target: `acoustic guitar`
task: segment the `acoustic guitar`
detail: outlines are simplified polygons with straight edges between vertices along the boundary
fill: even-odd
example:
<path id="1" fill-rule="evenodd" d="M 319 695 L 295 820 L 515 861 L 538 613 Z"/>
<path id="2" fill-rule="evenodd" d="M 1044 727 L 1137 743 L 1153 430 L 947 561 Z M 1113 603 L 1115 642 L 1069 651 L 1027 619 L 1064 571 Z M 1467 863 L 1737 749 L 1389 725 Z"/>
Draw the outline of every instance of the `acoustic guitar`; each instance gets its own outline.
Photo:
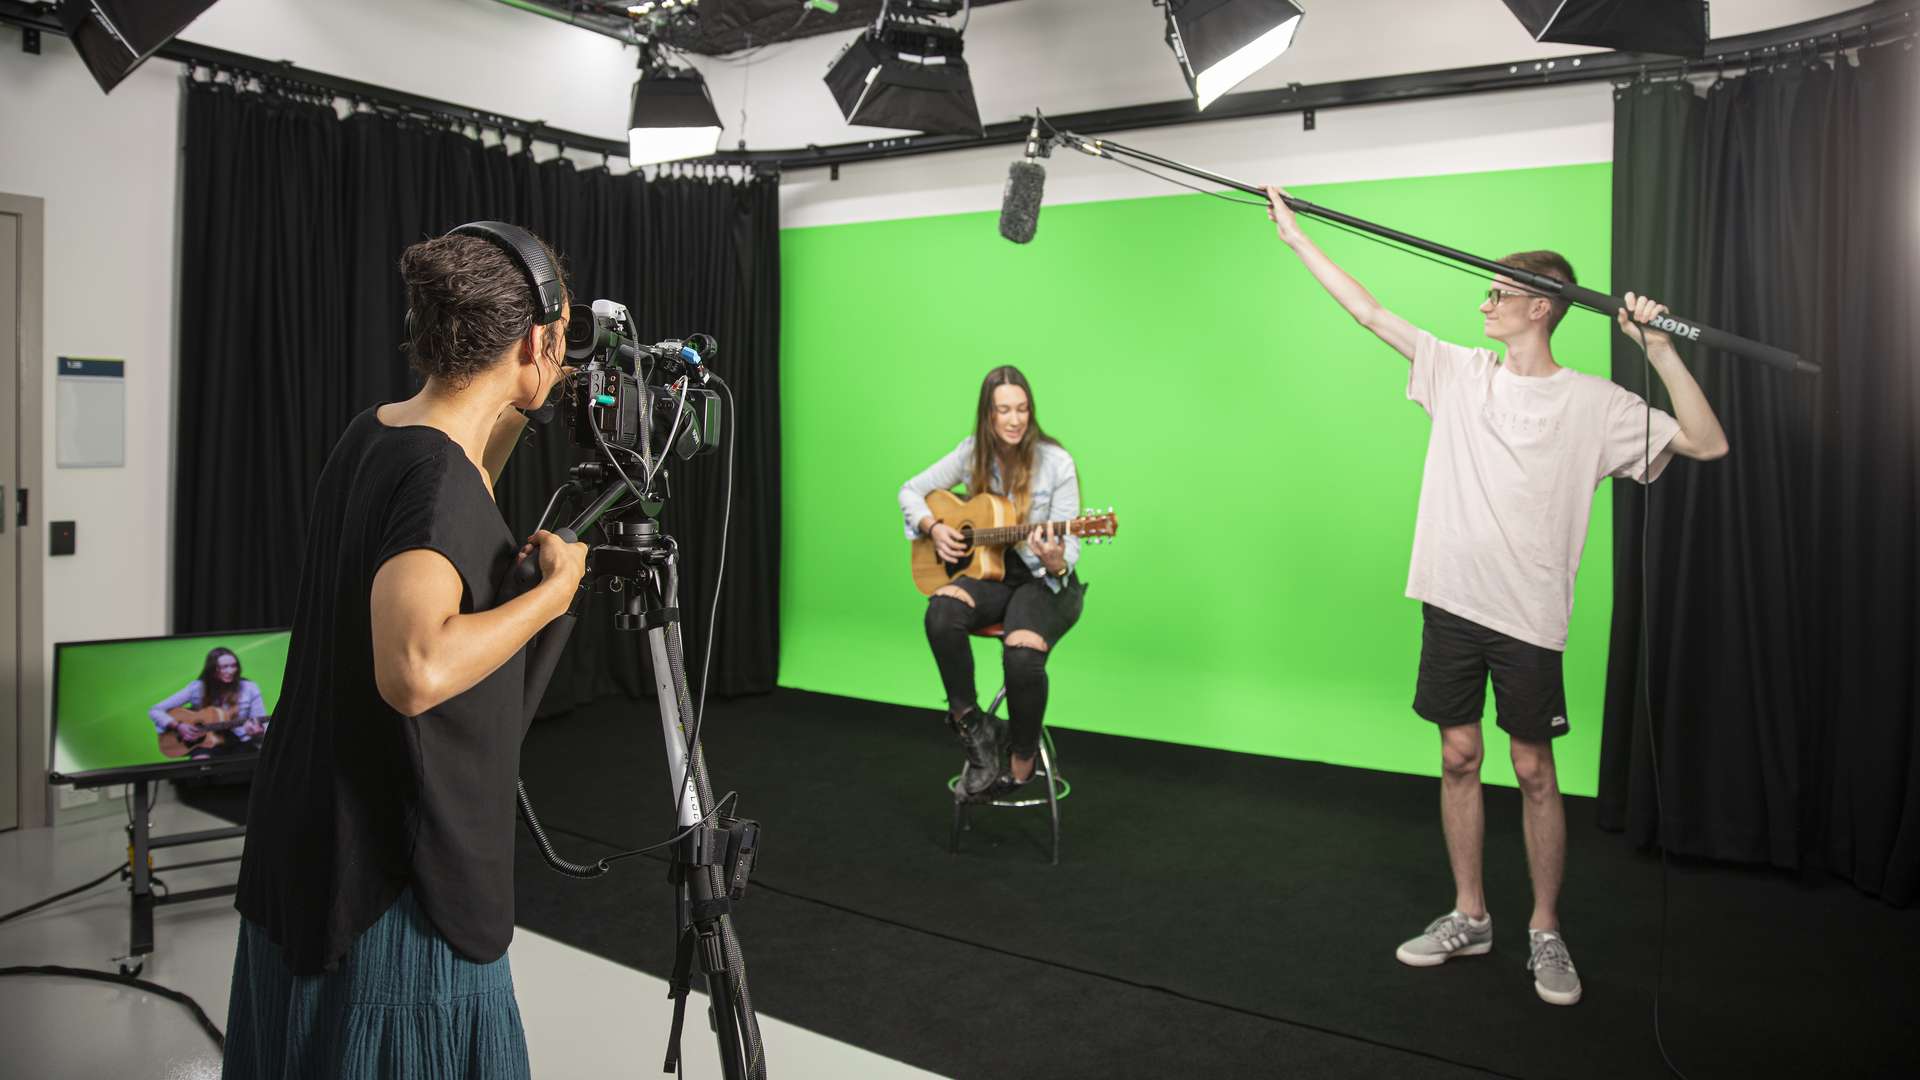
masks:
<path id="1" fill-rule="evenodd" d="M 1086 513 L 1070 521 L 1043 523 L 1022 523 L 1017 520 L 1012 502 L 1001 496 L 986 492 L 964 499 L 947 490 L 930 492 L 926 501 L 935 523 L 948 525 L 965 535 L 970 546 L 962 560 L 954 564 L 941 561 L 929 536 L 912 541 L 911 562 L 914 583 L 927 596 L 961 576 L 985 580 L 1004 580 L 1006 548 L 1025 541 L 1037 525 L 1043 524 L 1058 536 L 1078 536 L 1090 543 L 1103 543 L 1117 534 L 1117 519 L 1113 510 Z"/>
<path id="2" fill-rule="evenodd" d="M 158 733 L 159 748 L 163 755 L 170 758 L 184 757 L 194 752 L 214 750 L 226 744 L 228 737 L 226 733 L 247 722 L 236 715 L 239 710 L 213 706 L 196 710 L 181 706 L 168 711 L 176 723 L 191 724 L 201 730 L 201 736 L 192 740 L 183 739 L 175 728 Z"/>

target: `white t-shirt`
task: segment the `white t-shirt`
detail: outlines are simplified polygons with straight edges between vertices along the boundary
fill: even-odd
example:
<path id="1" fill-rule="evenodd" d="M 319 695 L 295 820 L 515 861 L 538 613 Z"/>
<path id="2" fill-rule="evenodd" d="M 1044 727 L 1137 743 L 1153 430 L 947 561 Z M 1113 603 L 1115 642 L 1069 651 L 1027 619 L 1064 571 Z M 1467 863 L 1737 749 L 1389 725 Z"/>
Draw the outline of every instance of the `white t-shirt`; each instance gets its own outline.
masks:
<path id="1" fill-rule="evenodd" d="M 1525 377 L 1508 372 L 1493 352 L 1445 343 L 1422 331 L 1410 370 L 1406 396 L 1426 409 L 1433 421 L 1423 478 L 1406 595 L 1512 637 L 1555 651 L 1565 650 L 1576 576 L 1596 488 L 1607 477 L 1630 477 L 1647 484 L 1660 475 L 1671 455 L 1669 444 L 1680 428 L 1672 416 L 1611 381 L 1564 368 L 1547 377 Z M 1651 457 L 1642 474 L 1651 412 Z"/>

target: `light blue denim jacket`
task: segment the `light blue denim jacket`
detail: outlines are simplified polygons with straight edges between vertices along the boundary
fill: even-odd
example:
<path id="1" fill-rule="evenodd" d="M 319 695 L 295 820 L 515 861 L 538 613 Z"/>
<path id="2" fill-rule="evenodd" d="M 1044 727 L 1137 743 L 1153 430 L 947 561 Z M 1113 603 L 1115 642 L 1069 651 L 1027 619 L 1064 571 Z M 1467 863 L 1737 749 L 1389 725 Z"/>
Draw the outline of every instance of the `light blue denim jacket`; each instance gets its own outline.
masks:
<path id="1" fill-rule="evenodd" d="M 1054 443 L 1038 443 L 1027 522 L 1070 521 L 1080 514 L 1080 493 L 1074 461 L 1068 451 Z M 908 539 L 918 539 L 917 522 L 931 515 L 925 496 L 936 489 L 950 489 L 966 483 L 975 438 L 968 436 L 954 450 L 900 486 L 898 497 Z M 1049 589 L 1057 593 L 1062 587 L 1062 579 L 1049 575 L 1040 559 L 1031 553 L 1024 542 L 1014 547 L 1035 577 L 1044 581 Z M 1079 558 L 1080 538 L 1068 535 L 1065 542 L 1065 557 L 1070 575 Z M 1007 494 L 995 463 L 988 488 L 996 494 Z"/>
<path id="2" fill-rule="evenodd" d="M 151 707 L 150 716 L 158 734 L 175 726 L 175 721 L 170 714 L 170 709 L 186 706 L 198 709 L 206 699 L 204 683 L 196 678 L 179 691 Z M 241 679 L 237 694 L 235 720 L 267 720 L 268 716 L 260 689 L 252 680 Z M 236 728 L 230 733 L 243 742 L 251 742 L 251 736 Z"/>

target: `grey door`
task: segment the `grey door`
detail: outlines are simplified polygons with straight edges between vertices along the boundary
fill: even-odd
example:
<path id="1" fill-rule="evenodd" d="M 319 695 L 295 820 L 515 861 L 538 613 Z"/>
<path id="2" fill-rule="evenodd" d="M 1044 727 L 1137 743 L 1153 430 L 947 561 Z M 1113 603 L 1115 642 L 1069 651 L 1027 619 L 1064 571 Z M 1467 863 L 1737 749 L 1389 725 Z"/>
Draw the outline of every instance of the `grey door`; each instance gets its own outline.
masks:
<path id="1" fill-rule="evenodd" d="M 0 688 L 5 694 L 0 700 L 0 831 L 18 826 L 18 787 L 21 685 L 20 654 L 20 611 L 21 535 L 15 524 L 14 509 L 20 474 L 20 390 L 20 294 L 22 253 L 20 217 L 0 211 L 0 418 L 9 433 L 0 439 L 0 519 Z"/>

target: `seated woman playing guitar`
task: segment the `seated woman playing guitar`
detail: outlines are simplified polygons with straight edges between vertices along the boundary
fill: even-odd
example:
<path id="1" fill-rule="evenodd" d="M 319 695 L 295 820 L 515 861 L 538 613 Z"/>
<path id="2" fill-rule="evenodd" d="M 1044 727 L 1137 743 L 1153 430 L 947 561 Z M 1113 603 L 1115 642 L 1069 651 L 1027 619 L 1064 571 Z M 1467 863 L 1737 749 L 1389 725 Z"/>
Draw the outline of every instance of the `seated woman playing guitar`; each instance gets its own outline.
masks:
<path id="1" fill-rule="evenodd" d="M 229 648 L 217 647 L 208 652 L 200 676 L 179 691 L 151 707 L 149 714 L 167 756 L 211 757 L 217 753 L 232 753 L 264 734 L 268 718 L 260 691 L 256 683 L 242 678 L 240 660 Z"/>
<path id="2" fill-rule="evenodd" d="M 1073 458 L 1037 423 L 1030 386 L 1017 367 L 1001 366 L 990 371 L 981 386 L 974 434 L 899 489 L 899 500 L 909 538 L 930 537 L 943 563 L 960 563 L 968 559 L 969 534 L 937 521 L 927 504 L 927 494 L 966 482 L 969 493 L 993 492 L 1011 502 L 1015 519 L 1035 526 L 1005 563 L 1002 581 L 960 576 L 933 592 L 925 616 L 926 633 L 950 703 L 946 720 L 967 748 L 968 764 L 956 788 L 956 798 L 977 798 L 996 788 L 1014 788 L 1032 779 L 1048 689 L 1045 666 L 1049 652 L 1081 616 L 1084 588 L 1074 571 L 1080 543 L 1065 527 L 1080 511 L 1079 485 Z M 1002 766 L 1002 738 L 978 707 L 968 632 L 998 622 L 1005 628 L 1003 660 L 1010 722 L 1004 741 L 1008 757 Z"/>

